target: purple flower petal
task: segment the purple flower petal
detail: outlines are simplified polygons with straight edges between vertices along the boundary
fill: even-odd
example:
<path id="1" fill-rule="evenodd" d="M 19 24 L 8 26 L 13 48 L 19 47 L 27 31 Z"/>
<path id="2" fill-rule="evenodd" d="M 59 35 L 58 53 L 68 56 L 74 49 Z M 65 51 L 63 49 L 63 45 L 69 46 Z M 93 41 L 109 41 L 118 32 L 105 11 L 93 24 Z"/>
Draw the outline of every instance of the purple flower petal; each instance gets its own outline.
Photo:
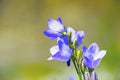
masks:
<path id="1" fill-rule="evenodd" d="M 98 59 L 92 62 L 92 67 L 89 68 L 95 68 L 100 64 L 101 60 L 102 59 Z"/>
<path id="2" fill-rule="evenodd" d="M 69 61 L 71 57 L 72 53 L 72 52 L 68 45 L 67 46 L 61 38 L 58 38 L 58 42 L 57 40 L 58 44 L 58 46 L 53 46 L 50 50 L 50 51 L 52 55 L 53 56 L 47 59 L 49 60 L 56 60 L 65 61 Z"/>
<path id="3" fill-rule="evenodd" d="M 61 24 L 63 24 L 62 21 L 62 19 L 60 17 L 56 20 Z"/>
<path id="4" fill-rule="evenodd" d="M 106 50 L 103 50 L 101 51 L 97 54 L 94 56 L 94 60 L 101 59 L 105 56 L 106 52 Z"/>
<path id="5" fill-rule="evenodd" d="M 82 50 L 85 54 L 87 50 L 87 48 L 88 47 L 84 46 L 83 45 Z"/>
<path id="6" fill-rule="evenodd" d="M 84 38 L 85 34 L 84 31 L 78 31 L 77 34 L 82 38 Z"/>
<path id="7" fill-rule="evenodd" d="M 49 57 L 48 60 L 55 60 L 51 57 Z"/>
<path id="8" fill-rule="evenodd" d="M 84 64 L 89 68 L 96 68 L 99 64 L 101 60 L 102 59 L 95 60 L 95 61 L 91 58 L 92 59 L 85 57 L 84 58 Z"/>
<path id="9" fill-rule="evenodd" d="M 64 26 L 60 23 L 57 21 L 52 19 L 48 19 L 48 23 L 49 29 L 54 30 L 52 31 L 60 32 L 64 31 Z"/>
<path id="10" fill-rule="evenodd" d="M 54 47 L 50 48 L 50 51 L 51 55 L 55 55 L 59 50 L 58 46 L 52 46 Z"/>
<path id="11" fill-rule="evenodd" d="M 85 36 L 84 31 L 79 31 L 72 37 L 72 41 L 75 40 L 76 40 L 77 44 L 76 46 L 79 47 L 80 43 L 81 44 L 84 37 Z"/>
<path id="12" fill-rule="evenodd" d="M 62 39 L 63 39 L 64 43 L 67 45 L 69 45 L 68 40 L 68 36 L 64 35 L 60 35 L 62 36 L 58 36 Z"/>
<path id="13" fill-rule="evenodd" d="M 49 38 L 53 40 L 60 36 L 61 34 L 58 32 L 48 29 L 47 28 L 44 32 L 44 35 L 48 36 Z"/>
<path id="14" fill-rule="evenodd" d="M 88 49 L 89 53 L 96 54 L 94 53 L 98 53 L 99 49 L 98 45 L 96 43 L 92 43 L 89 47 Z"/>
<path id="15" fill-rule="evenodd" d="M 88 49 L 84 48 L 83 49 L 84 60 L 84 64 L 89 68 L 96 68 L 100 63 L 102 59 L 105 55 L 106 54 L 106 50 L 103 50 L 99 51 L 99 48 L 97 44 L 96 43 L 92 43 L 89 47 Z"/>
<path id="16" fill-rule="evenodd" d="M 92 68 L 92 62 L 89 58 L 84 56 L 84 63 L 87 67 Z"/>
<path id="17" fill-rule="evenodd" d="M 58 38 L 57 41 L 59 48 L 59 50 L 62 50 L 62 46 L 64 42 L 63 41 L 61 38 Z"/>
<path id="18" fill-rule="evenodd" d="M 70 47 L 64 44 L 62 46 L 61 55 L 65 56 L 70 58 L 72 54 L 72 52 L 70 48 L 68 48 Z"/>
<path id="19" fill-rule="evenodd" d="M 70 58 L 67 56 L 63 56 L 61 52 L 59 52 L 52 56 L 53 59 L 61 61 L 68 61 Z"/>
<path id="20" fill-rule="evenodd" d="M 58 46 L 52 46 L 54 47 L 50 48 L 50 52 L 52 56 L 58 53 L 59 51 L 59 50 Z M 48 60 L 54 60 L 56 58 L 50 57 L 49 56 Z"/>

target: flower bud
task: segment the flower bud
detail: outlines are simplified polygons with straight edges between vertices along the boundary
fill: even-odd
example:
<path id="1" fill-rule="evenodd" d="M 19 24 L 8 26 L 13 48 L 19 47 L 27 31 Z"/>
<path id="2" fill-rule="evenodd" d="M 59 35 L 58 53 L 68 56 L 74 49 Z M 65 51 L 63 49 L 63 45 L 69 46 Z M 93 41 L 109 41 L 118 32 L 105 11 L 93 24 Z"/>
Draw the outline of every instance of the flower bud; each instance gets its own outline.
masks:
<path id="1" fill-rule="evenodd" d="M 80 58 L 80 53 L 81 55 L 80 50 L 78 50 L 76 56 L 78 61 Z"/>
<path id="2" fill-rule="evenodd" d="M 71 32 L 68 32 L 68 38 L 70 44 L 71 41 Z"/>
<path id="3" fill-rule="evenodd" d="M 83 74 L 85 71 L 85 67 L 82 59 L 81 62 L 81 70 Z"/>
<path id="4" fill-rule="evenodd" d="M 91 80 L 90 77 L 90 73 L 89 72 L 85 72 L 85 80 Z"/>
<path id="5" fill-rule="evenodd" d="M 71 37 L 71 32 L 68 32 L 68 36 Z"/>
<path id="6" fill-rule="evenodd" d="M 72 45 L 75 50 L 76 47 L 76 40 L 73 40 L 73 44 Z"/>
<path id="7" fill-rule="evenodd" d="M 91 80 L 98 80 L 98 77 L 96 72 L 94 70 L 91 75 Z"/>

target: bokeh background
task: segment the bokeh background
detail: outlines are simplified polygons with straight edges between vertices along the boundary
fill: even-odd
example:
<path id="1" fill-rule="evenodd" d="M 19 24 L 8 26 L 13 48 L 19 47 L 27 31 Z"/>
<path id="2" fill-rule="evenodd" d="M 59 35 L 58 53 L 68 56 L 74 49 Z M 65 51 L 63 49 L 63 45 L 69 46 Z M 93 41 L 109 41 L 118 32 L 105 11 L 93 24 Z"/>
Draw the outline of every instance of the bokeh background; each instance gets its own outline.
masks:
<path id="1" fill-rule="evenodd" d="M 56 41 L 51 41 L 50 39 L 43 35 L 43 31 L 48 27 L 47 22 L 48 18 L 56 19 L 60 16 L 63 20 L 64 25 L 68 26 L 72 26 L 74 29 L 79 30 L 84 30 L 86 35 L 83 44 L 88 46 L 93 42 L 97 42 L 100 47 L 100 49 L 105 49 L 107 50 L 107 54 L 103 59 L 101 63 L 97 69 L 96 70 L 98 74 L 99 78 L 99 80 L 120 80 L 120 0 L 0 0 L 0 80 L 66 80 L 70 77 L 76 78 L 74 79 L 77 80 L 77 76 L 75 70 L 73 66 L 69 67 L 67 67 L 65 63 L 58 61 L 47 61 L 47 59 L 50 55 L 49 50 L 49 48 L 56 44 Z"/>

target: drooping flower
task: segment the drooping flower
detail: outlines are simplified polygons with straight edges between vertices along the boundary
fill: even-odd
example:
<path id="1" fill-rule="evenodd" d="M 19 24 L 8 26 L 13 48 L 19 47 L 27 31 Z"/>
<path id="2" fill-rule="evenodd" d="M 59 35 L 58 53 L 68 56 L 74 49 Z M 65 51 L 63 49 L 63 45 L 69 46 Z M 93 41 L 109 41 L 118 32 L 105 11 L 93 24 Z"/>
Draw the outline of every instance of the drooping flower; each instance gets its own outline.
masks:
<path id="1" fill-rule="evenodd" d="M 72 27 L 68 27 L 67 30 L 68 33 L 71 32 L 71 43 L 75 43 L 73 42 L 76 41 L 76 45 L 75 46 L 76 48 L 79 47 L 82 42 L 85 35 L 84 31 L 75 31 Z"/>
<path id="2" fill-rule="evenodd" d="M 61 38 L 58 38 L 58 42 L 57 40 L 58 45 L 57 46 L 53 46 L 50 50 L 50 52 L 52 56 L 49 58 L 47 59 L 50 60 L 57 60 L 67 62 L 69 62 L 72 54 L 72 50 L 70 49 L 68 45 L 67 46 Z"/>
<path id="3" fill-rule="evenodd" d="M 84 45 L 83 50 L 84 60 L 84 64 L 89 68 L 96 68 L 99 64 L 104 56 L 105 56 L 106 52 L 106 50 L 103 50 L 99 51 L 99 48 L 97 44 L 96 43 L 92 43 L 88 48 L 88 50 Z"/>
<path id="4" fill-rule="evenodd" d="M 66 35 L 66 28 L 62 23 L 62 19 L 60 18 L 56 19 L 58 20 L 48 19 L 48 30 L 47 28 L 44 32 L 44 36 L 45 35 L 51 39 L 53 40 L 57 38 L 58 37 L 63 37 L 61 36 Z"/>

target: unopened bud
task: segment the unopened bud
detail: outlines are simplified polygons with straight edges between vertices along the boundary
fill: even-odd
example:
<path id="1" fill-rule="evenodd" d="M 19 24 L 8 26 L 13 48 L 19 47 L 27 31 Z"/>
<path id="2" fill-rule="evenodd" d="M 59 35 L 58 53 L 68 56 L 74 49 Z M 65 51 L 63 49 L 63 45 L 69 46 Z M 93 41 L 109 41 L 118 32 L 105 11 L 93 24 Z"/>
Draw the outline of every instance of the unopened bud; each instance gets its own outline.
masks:
<path id="1" fill-rule="evenodd" d="M 81 70 L 83 74 L 85 71 L 85 67 L 82 59 L 81 62 Z"/>
<path id="2" fill-rule="evenodd" d="M 71 41 L 71 32 L 68 32 L 68 38 L 70 44 Z"/>
<path id="3" fill-rule="evenodd" d="M 76 55 L 77 59 L 78 60 L 79 60 L 81 55 L 80 50 L 78 50 Z"/>
<path id="4" fill-rule="evenodd" d="M 90 73 L 89 72 L 85 72 L 84 76 L 85 74 L 85 80 L 91 80 L 90 77 Z"/>
<path id="5" fill-rule="evenodd" d="M 96 72 L 94 70 L 91 75 L 91 80 L 98 80 L 98 77 Z"/>
<path id="6" fill-rule="evenodd" d="M 71 32 L 68 32 L 68 35 L 71 39 Z"/>
<path id="7" fill-rule="evenodd" d="M 73 40 L 73 44 L 72 45 L 75 50 L 76 47 L 76 40 Z"/>

